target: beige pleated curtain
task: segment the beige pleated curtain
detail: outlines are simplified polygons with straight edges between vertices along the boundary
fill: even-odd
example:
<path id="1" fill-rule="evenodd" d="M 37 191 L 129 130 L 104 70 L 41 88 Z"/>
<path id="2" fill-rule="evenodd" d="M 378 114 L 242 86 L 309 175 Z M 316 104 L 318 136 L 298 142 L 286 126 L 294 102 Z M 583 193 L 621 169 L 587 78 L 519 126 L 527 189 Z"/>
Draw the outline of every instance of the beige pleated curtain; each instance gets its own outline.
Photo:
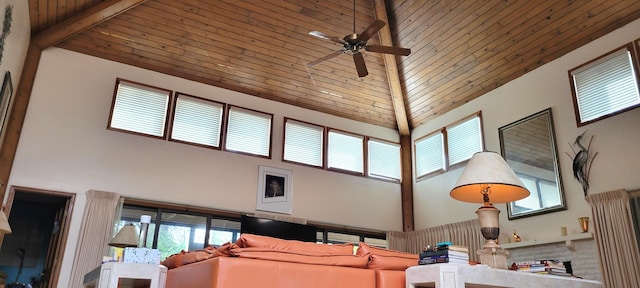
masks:
<path id="1" fill-rule="evenodd" d="M 591 194 L 586 197 L 588 202 L 591 204 L 596 244 L 598 248 L 598 252 L 603 280 L 604 287 L 640 287 L 640 254 L 637 243 L 629 201 L 629 196 L 626 190 L 609 191 L 611 192 Z"/>
<path id="2" fill-rule="evenodd" d="M 470 259 L 477 261 L 476 251 L 482 248 L 485 241 L 481 233 L 478 219 L 471 220 L 460 222 L 408 232 L 391 231 L 387 233 L 388 245 L 390 249 L 412 253 L 416 254 L 424 250 L 427 245 L 435 246 L 438 242 L 450 241 L 458 245 L 468 246 Z"/>
<path id="3" fill-rule="evenodd" d="M 87 199 L 81 225 L 73 263 L 69 287 L 83 287 L 82 283 L 84 275 L 100 265 L 103 256 L 107 256 L 109 252 L 108 244 L 111 239 L 114 220 L 118 205 L 120 196 L 115 193 L 91 190 L 86 193 Z"/>

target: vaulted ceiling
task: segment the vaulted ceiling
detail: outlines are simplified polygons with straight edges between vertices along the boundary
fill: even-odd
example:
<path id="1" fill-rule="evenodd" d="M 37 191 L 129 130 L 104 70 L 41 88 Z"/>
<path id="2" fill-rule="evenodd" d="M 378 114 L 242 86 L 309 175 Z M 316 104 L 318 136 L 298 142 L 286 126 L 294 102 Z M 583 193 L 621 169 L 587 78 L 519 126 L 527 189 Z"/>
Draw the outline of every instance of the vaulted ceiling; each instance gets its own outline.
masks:
<path id="1" fill-rule="evenodd" d="M 31 34 L 42 39 L 64 30 L 74 30 L 70 37 L 50 43 L 62 48 L 322 112 L 399 130 L 401 134 L 407 135 L 411 129 L 445 113 L 640 17 L 640 0 L 549 1 L 487 0 L 482 1 L 386 0 L 234 0 L 29 0 Z M 377 18 L 389 24 L 369 40 L 369 44 L 407 47 L 413 51 L 409 56 L 395 56 L 365 51 L 363 56 L 370 75 L 358 78 L 351 54 L 339 55 L 309 68 L 309 63 L 342 48 L 336 43 L 308 35 L 313 29 L 339 38 L 354 33 L 354 5 L 355 9 L 355 33 L 359 33 Z M 76 27 L 86 21 L 98 23 L 82 30 Z M 102 14 L 106 7 L 115 13 Z"/>

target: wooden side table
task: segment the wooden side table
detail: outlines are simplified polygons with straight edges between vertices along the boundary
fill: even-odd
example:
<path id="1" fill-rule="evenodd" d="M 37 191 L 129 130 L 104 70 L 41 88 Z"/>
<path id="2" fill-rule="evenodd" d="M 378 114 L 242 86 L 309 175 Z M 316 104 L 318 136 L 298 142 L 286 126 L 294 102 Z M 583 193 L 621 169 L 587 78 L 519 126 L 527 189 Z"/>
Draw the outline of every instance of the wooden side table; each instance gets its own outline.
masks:
<path id="1" fill-rule="evenodd" d="M 84 276 L 83 286 L 86 288 L 107 288 L 130 287 L 140 287 L 146 285 L 142 287 L 157 288 L 164 288 L 166 280 L 167 270 L 165 266 L 154 264 L 126 263 L 120 262 L 106 262 Z"/>

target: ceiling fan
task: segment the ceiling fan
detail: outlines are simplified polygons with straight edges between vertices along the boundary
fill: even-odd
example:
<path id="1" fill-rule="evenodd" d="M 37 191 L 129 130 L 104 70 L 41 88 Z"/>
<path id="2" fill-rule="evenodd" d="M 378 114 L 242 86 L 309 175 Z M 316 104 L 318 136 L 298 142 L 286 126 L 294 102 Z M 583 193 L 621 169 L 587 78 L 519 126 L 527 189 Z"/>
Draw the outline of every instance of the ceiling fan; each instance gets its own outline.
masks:
<path id="1" fill-rule="evenodd" d="M 330 36 L 318 31 L 310 31 L 309 34 L 316 37 L 334 42 L 343 46 L 343 48 L 307 64 L 309 66 L 313 66 L 327 60 L 342 54 L 352 54 L 357 72 L 359 77 L 366 77 L 368 74 L 363 55 L 361 51 L 363 49 L 366 51 L 398 55 L 407 56 L 411 53 L 410 49 L 398 47 L 385 46 L 368 44 L 367 41 L 386 24 L 384 21 L 376 20 L 372 23 L 360 34 L 356 34 L 356 16 L 355 12 L 356 4 L 354 0 L 353 11 L 354 9 L 353 28 L 353 34 L 346 35 L 344 38 L 339 38 L 334 36 Z"/>

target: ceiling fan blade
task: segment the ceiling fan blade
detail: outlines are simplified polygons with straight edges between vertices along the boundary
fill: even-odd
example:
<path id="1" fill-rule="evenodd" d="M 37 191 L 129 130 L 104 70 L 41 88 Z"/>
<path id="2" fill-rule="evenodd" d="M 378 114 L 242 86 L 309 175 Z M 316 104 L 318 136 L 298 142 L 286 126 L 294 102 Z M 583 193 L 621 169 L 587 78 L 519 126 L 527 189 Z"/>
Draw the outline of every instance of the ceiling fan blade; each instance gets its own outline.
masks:
<path id="1" fill-rule="evenodd" d="M 374 45 L 367 45 L 365 48 L 366 51 L 376 52 L 380 53 L 393 54 L 397 55 L 408 56 L 411 52 L 411 50 L 407 48 L 397 47 L 386 46 Z"/>
<path id="2" fill-rule="evenodd" d="M 318 59 L 307 64 L 307 66 L 313 66 L 319 63 L 332 58 L 340 55 L 345 53 L 347 51 L 343 50 L 339 50 Z"/>
<path id="3" fill-rule="evenodd" d="M 353 57 L 357 72 L 359 77 L 364 77 L 368 75 L 368 72 L 365 63 L 364 59 L 363 54 L 358 52 L 353 54 Z"/>
<path id="4" fill-rule="evenodd" d="M 317 31 L 311 31 L 310 30 L 309 35 L 313 36 L 326 40 L 332 41 L 340 44 L 344 44 L 346 42 L 342 39 L 334 36 L 329 36 L 321 32 Z"/>
<path id="5" fill-rule="evenodd" d="M 365 41 L 365 42 L 369 39 L 383 27 L 387 24 L 383 21 L 380 20 L 376 20 L 368 26 L 362 33 L 358 35 L 358 40 L 361 41 Z"/>

